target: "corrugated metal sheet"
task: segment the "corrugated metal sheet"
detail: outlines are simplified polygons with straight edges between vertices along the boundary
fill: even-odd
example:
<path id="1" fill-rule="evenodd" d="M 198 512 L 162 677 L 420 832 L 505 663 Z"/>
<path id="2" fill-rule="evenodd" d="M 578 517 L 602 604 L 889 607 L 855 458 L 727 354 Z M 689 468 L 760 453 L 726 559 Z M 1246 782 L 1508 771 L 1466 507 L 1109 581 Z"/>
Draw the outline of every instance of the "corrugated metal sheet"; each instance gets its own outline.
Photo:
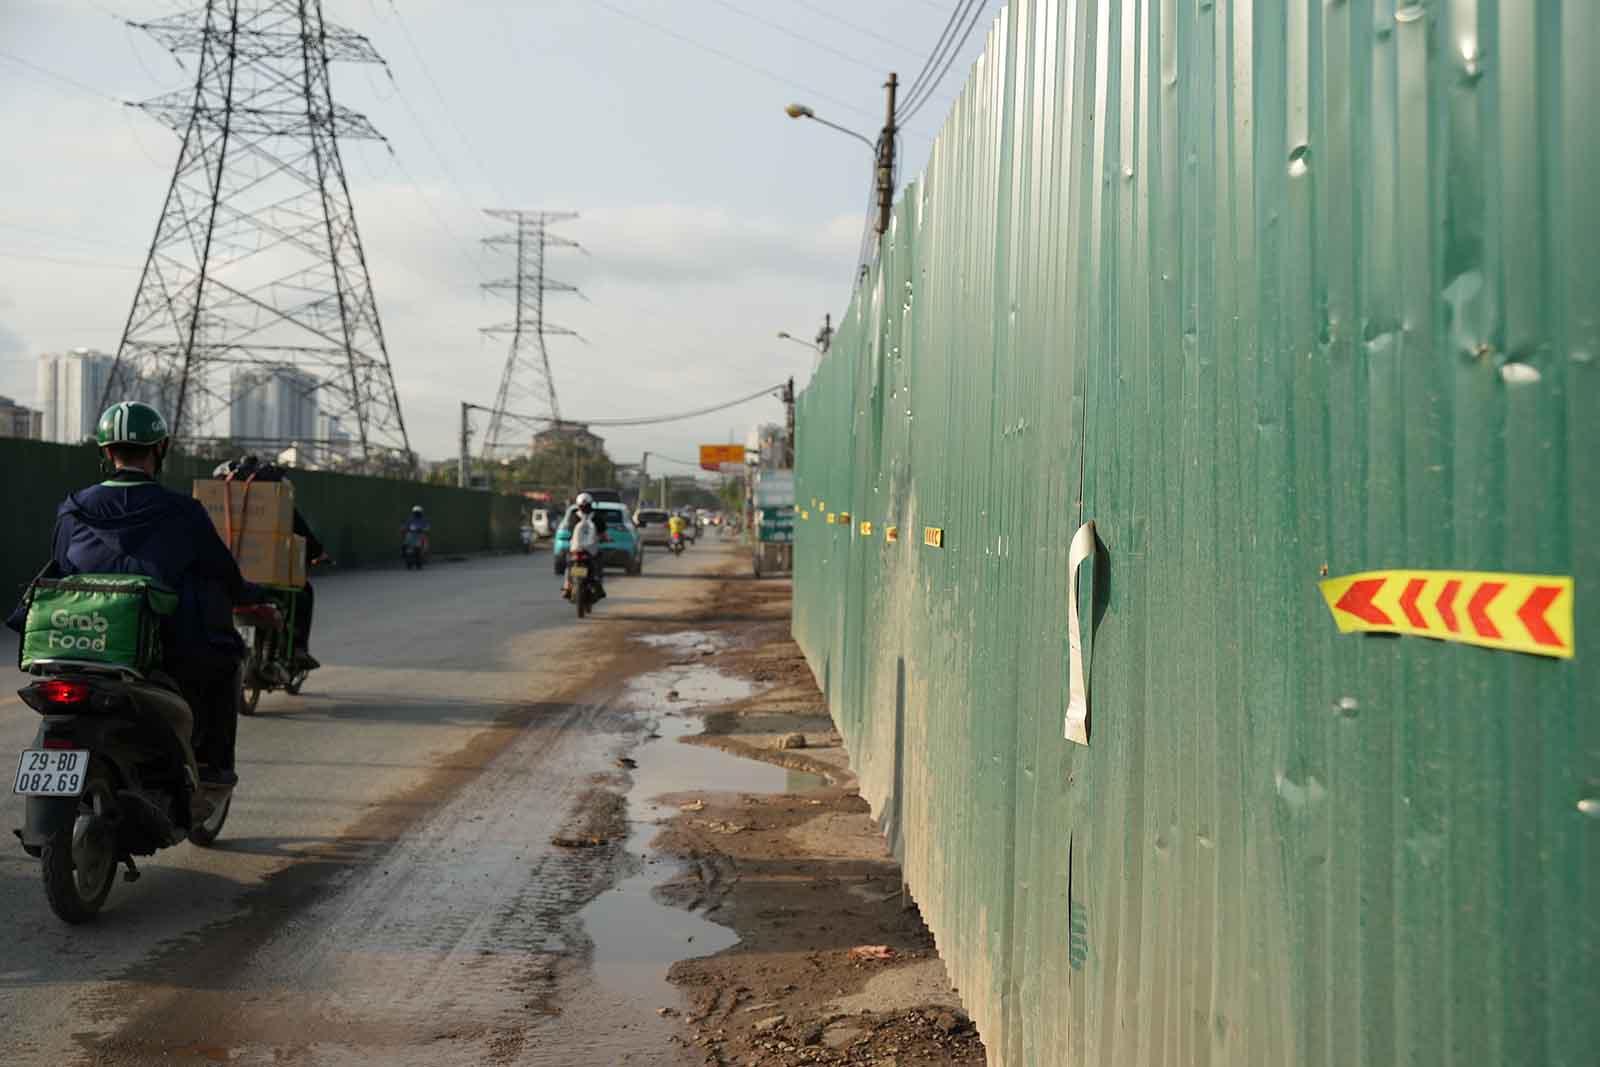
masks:
<path id="1" fill-rule="evenodd" d="M 1594 1065 L 1600 1059 L 1600 533 L 1600 121 L 1600 2 L 1292 0 L 1028 0 L 1003 14 L 821 368 L 800 401 L 795 629 L 995 1064 Z M 1337 636 L 1317 579 L 1382 567 L 1453 568 L 1575 575 L 1578 655 L 1567 662 L 1410 638 Z M 1097 521 L 1102 551 L 1085 591 L 1092 745 L 1065 743 L 1067 542 L 1082 519 Z M 923 545 L 924 527 L 942 528 L 944 548 Z"/>

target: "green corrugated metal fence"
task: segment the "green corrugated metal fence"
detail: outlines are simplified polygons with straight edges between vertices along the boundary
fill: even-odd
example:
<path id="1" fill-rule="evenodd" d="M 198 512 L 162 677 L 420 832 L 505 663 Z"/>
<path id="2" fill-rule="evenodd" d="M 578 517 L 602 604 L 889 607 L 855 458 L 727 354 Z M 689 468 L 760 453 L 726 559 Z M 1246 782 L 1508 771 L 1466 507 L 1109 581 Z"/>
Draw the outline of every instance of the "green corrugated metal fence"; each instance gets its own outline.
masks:
<path id="1" fill-rule="evenodd" d="M 314 471 L 292 471 L 297 505 L 339 565 L 351 566 L 398 560 L 399 530 L 413 505 L 422 504 L 430 517 L 435 555 L 493 550 L 519 550 L 523 505 L 518 497 L 394 480 Z M 0 438 L 0 498 L 5 505 L 0 524 L 0 613 L 10 610 L 16 594 L 48 558 L 56 508 L 68 493 L 100 480 L 97 453 L 93 448 Z M 177 456 L 170 461 L 162 479 L 173 488 L 186 492 L 194 477 L 208 477 L 216 461 Z"/>
<path id="2" fill-rule="evenodd" d="M 1029 0 L 1003 14 L 823 363 L 800 402 L 795 628 L 994 1064 L 1189 1065 L 1595 1064 L 1600 1044 L 1600 368 L 1600 4 L 1587 0 L 1256 0 Z M 1415 638 L 1339 636 L 1317 580 L 1383 567 L 1569 574 L 1576 579 L 1576 658 L 1550 659 Z M 1081 574 L 1092 715 L 1089 748 L 1065 743 L 1067 541 L 1090 518 L 1102 541 L 1096 565 Z"/>

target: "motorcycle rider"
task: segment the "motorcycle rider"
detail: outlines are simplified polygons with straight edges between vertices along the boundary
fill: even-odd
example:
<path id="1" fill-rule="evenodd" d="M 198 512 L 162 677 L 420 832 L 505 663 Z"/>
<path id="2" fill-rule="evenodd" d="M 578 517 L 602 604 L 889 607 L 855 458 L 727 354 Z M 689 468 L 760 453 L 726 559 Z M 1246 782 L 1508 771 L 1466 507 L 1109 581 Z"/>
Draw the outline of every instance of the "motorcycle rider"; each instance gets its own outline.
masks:
<path id="1" fill-rule="evenodd" d="M 62 577 L 83 573 L 116 573 L 148 576 L 178 593 L 178 608 L 163 631 L 164 669 L 178 684 L 195 719 L 193 746 L 202 781 L 235 785 L 234 754 L 241 689 L 240 671 L 245 649 L 232 623 L 232 606 L 266 601 L 265 591 L 244 579 L 235 560 L 199 501 L 164 488 L 156 481 L 170 444 L 166 421 L 150 404 L 123 401 L 108 407 L 99 420 L 95 438 L 111 475 L 107 480 L 69 495 L 58 511 L 48 571 Z M 26 619 L 21 605 L 6 622 L 20 632 Z"/>
<path id="2" fill-rule="evenodd" d="M 310 653 L 309 645 L 315 602 L 314 588 L 308 576 L 302 588 L 296 592 L 294 654 L 291 669 L 297 672 L 318 669 L 322 664 Z M 242 481 L 278 482 L 287 480 L 284 469 L 270 462 L 262 462 L 256 455 L 246 455 L 239 459 L 219 464 L 213 471 L 213 478 Z M 326 562 L 328 558 L 324 547 L 297 506 L 293 510 L 293 532 L 306 540 L 307 564 Z"/>
<path id="3" fill-rule="evenodd" d="M 572 552 L 581 549 L 589 552 L 591 556 L 590 571 L 595 583 L 596 601 L 604 598 L 603 569 L 598 546 L 607 539 L 605 519 L 599 510 L 595 508 L 592 495 L 583 491 L 576 499 L 576 506 L 563 526 L 572 533 L 569 545 L 568 565 L 561 595 L 570 600 L 572 593 L 570 566 Z M 587 538 L 592 530 L 593 540 L 580 543 L 580 532 Z"/>
<path id="4" fill-rule="evenodd" d="M 417 547 L 423 556 L 427 555 L 429 546 L 429 532 L 432 526 L 425 516 L 422 505 L 415 505 L 411 510 L 411 514 L 402 526 L 403 548 Z"/>
<path id="5" fill-rule="evenodd" d="M 669 537 L 675 542 L 681 541 L 687 526 L 687 521 L 681 514 L 675 513 L 669 517 L 668 524 Z"/>

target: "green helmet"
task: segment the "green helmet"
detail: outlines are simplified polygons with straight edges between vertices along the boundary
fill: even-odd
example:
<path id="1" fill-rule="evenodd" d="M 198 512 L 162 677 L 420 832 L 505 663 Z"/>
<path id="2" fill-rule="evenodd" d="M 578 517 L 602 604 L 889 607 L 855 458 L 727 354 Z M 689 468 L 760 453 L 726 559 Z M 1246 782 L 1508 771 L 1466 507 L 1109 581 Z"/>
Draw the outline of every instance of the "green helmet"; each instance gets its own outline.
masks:
<path id="1" fill-rule="evenodd" d="M 103 412 L 97 425 L 96 440 L 99 447 L 127 444 L 146 446 L 158 445 L 169 437 L 166 420 L 154 407 L 138 401 L 124 401 L 112 405 Z"/>

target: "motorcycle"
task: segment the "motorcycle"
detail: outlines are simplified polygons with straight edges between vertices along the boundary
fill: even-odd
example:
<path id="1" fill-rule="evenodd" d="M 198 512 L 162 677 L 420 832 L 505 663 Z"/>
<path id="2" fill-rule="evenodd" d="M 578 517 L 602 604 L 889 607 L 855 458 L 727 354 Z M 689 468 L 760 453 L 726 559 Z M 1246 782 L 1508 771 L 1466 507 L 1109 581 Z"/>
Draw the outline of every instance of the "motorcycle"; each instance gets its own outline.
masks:
<path id="1" fill-rule="evenodd" d="M 27 854 L 41 860 L 46 897 L 54 914 L 71 925 L 92 920 L 109 896 L 119 863 L 126 865 L 125 880 L 134 883 L 141 875 L 132 857 L 149 855 L 187 839 L 202 847 L 210 847 L 219 836 L 231 806 L 232 785 L 201 783 L 190 740 L 194 715 L 173 681 L 156 671 L 147 675 L 109 665 L 66 663 L 43 668 L 44 677 L 17 691 L 26 704 L 44 717 L 32 747 L 22 753 L 13 791 L 25 797 L 24 828 L 15 832 Z"/>
<path id="2" fill-rule="evenodd" d="M 427 547 L 425 541 L 407 536 L 403 542 L 401 548 L 402 558 L 408 570 L 414 569 L 419 571 L 423 568 L 427 555 Z"/>
<path id="3" fill-rule="evenodd" d="M 236 607 L 233 612 L 234 625 L 245 645 L 246 655 L 241 676 L 241 714 L 253 717 L 263 692 L 282 690 L 292 695 L 299 694 L 310 670 L 298 664 L 294 644 L 294 613 L 297 602 L 294 590 L 267 587 L 276 602 Z"/>
<path id="4" fill-rule="evenodd" d="M 669 549 L 673 555 L 681 555 L 685 548 L 685 540 L 684 535 L 680 532 L 675 532 L 670 535 Z"/>
<path id="5" fill-rule="evenodd" d="M 601 567 L 600 561 L 584 550 L 573 550 L 567 567 L 571 588 L 571 596 L 576 606 L 578 618 L 582 619 L 589 614 L 594 603 L 604 595 L 601 589 L 599 575 Z"/>

